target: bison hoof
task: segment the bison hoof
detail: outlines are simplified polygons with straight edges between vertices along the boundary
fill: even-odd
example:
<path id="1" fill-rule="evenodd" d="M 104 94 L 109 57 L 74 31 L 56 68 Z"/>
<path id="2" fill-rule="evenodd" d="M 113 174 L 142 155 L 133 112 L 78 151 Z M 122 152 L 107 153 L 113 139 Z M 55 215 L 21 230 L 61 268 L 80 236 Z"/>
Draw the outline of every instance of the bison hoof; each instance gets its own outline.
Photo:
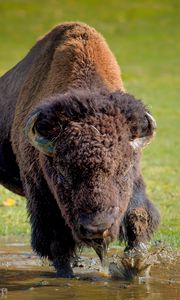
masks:
<path id="1" fill-rule="evenodd" d="M 124 251 L 126 254 L 141 253 L 147 252 L 147 248 L 146 244 L 142 243 L 138 243 L 138 244 L 134 246 L 130 245 L 127 246 Z"/>
<path id="2" fill-rule="evenodd" d="M 73 272 L 71 268 L 71 270 L 64 269 L 60 269 L 62 270 L 57 270 L 56 276 L 60 278 L 74 278 L 75 277 Z"/>
<path id="3" fill-rule="evenodd" d="M 55 259 L 53 262 L 53 264 L 57 272 L 56 275 L 57 277 L 66 278 L 72 278 L 74 277 L 73 270 L 69 262 L 65 263 L 62 263 L 64 262 L 57 260 L 59 259 Z"/>

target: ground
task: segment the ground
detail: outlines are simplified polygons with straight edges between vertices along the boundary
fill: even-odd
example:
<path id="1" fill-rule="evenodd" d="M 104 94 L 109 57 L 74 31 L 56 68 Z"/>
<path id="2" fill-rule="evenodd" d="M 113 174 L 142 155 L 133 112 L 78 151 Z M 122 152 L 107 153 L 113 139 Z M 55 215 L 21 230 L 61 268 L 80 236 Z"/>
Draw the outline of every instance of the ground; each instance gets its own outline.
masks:
<path id="1" fill-rule="evenodd" d="M 180 247 L 180 220 L 179 216 L 180 204 L 180 175 L 178 174 L 180 146 L 178 144 L 179 122 L 178 118 L 180 114 L 179 107 L 179 68 L 178 64 L 180 51 L 179 34 L 180 2 L 176 0 L 144 0 L 133 1 L 129 0 L 123 1 L 112 0 L 98 1 L 69 0 L 65 1 L 51 0 L 38 1 L 12 0 L 0 1 L 0 76 L 21 59 L 40 36 L 52 28 L 55 24 L 65 21 L 83 21 L 94 27 L 103 34 L 120 64 L 126 89 L 137 97 L 144 100 L 151 110 L 157 121 L 157 134 L 150 146 L 145 149 L 142 164 L 142 169 L 146 182 L 149 196 L 160 210 L 162 222 L 154 237 L 155 240 L 162 240 L 175 247 Z M 27 221 L 25 200 L 0 187 L 0 235 L 29 234 L 30 229 Z M 15 204 L 7 201 L 8 197 L 16 200 Z M 7 202 L 14 205 L 7 206 Z"/>
<path id="2" fill-rule="evenodd" d="M 151 266 L 149 274 L 143 271 L 137 274 L 135 270 L 138 259 L 132 260 L 133 266 L 126 265 L 127 260 L 121 259 L 124 257 L 122 248 L 117 247 L 111 248 L 107 262 L 110 262 L 110 274 L 107 273 L 108 268 L 100 266 L 97 256 L 95 257 L 94 252 L 87 249 L 82 253 L 80 258 L 74 262 L 75 279 L 56 278 L 55 273 L 53 269 L 46 260 L 41 261 L 37 256 L 30 252 L 29 243 L 23 240 L 16 238 L 16 240 L 0 238 L 1 249 L 0 264 L 0 298 L 7 298 L 13 300 L 17 300 L 60 299 L 70 299 L 77 300 L 82 299 L 91 300 L 89 299 L 100 300 L 109 299 L 114 300 L 121 299 L 125 300 L 129 299 L 138 300 L 146 299 L 147 300 L 161 299 L 172 300 L 179 300 L 180 284 L 180 250 L 173 251 L 170 249 L 164 248 L 160 245 L 156 246 L 148 252 L 148 255 L 142 256 L 141 262 L 148 262 Z M 134 269 L 136 276 L 131 277 L 132 273 Z"/>

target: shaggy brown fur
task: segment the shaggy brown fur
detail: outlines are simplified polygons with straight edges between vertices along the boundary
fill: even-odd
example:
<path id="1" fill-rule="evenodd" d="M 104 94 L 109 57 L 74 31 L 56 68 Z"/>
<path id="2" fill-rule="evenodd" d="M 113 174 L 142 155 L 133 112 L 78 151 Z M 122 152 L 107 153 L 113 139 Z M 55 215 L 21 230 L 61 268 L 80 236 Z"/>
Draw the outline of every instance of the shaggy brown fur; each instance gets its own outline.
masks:
<path id="1" fill-rule="evenodd" d="M 148 239 L 156 227 L 159 221 L 158 213 L 145 194 L 145 188 L 139 166 L 141 148 L 134 149 L 131 143 L 134 139 L 152 136 L 153 130 L 148 121 L 146 114 L 147 110 L 142 103 L 124 92 L 119 68 L 115 59 L 101 35 L 87 25 L 79 23 L 65 23 L 56 27 L 38 42 L 21 62 L 0 79 L 0 108 L 4 113 L 4 117 L 1 121 L 0 156 L 0 182 L 13 191 L 26 196 L 28 203 L 28 210 L 32 227 L 32 247 L 41 256 L 46 256 L 52 261 L 60 276 L 69 277 L 73 275 L 70 263 L 77 246 L 83 244 L 92 245 L 100 257 L 104 235 L 110 242 L 120 236 L 128 242 L 128 247 L 135 247 L 141 242 Z"/>

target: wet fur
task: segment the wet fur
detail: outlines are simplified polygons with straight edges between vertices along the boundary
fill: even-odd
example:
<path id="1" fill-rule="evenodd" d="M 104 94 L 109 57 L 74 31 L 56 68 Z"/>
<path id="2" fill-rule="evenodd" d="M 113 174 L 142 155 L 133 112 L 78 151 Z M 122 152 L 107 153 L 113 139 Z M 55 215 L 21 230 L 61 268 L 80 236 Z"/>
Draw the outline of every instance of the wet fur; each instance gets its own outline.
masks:
<path id="1" fill-rule="evenodd" d="M 137 101 L 134 97 L 124 92 L 120 71 L 115 59 L 101 35 L 87 25 L 79 23 L 65 23 L 56 27 L 38 42 L 21 62 L 0 79 L 0 107 L 4 117 L 1 121 L 0 154 L 0 182 L 10 190 L 26 196 L 28 205 L 28 211 L 32 228 L 32 247 L 41 256 L 45 256 L 52 260 L 60 276 L 72 276 L 72 271 L 70 265 L 70 261 L 81 241 L 76 236 L 76 225 L 74 221 L 78 221 L 78 208 L 95 213 L 108 210 L 112 198 L 116 206 L 120 197 L 120 209 L 123 217 L 112 233 L 116 239 L 119 235 L 127 241 L 129 246 L 133 247 L 142 241 L 146 241 L 157 227 L 159 220 L 159 214 L 146 196 L 144 183 L 140 171 L 139 163 L 140 159 L 140 151 L 133 151 L 128 142 L 136 137 L 144 136 L 151 133 L 145 121 L 145 113 L 146 109 L 141 101 Z M 70 177 L 65 166 L 62 174 L 63 161 L 58 155 L 53 158 L 47 157 L 31 146 L 24 133 L 27 121 L 34 111 L 40 111 L 42 118 L 39 122 L 40 129 L 45 132 L 49 138 L 57 141 L 56 149 L 71 167 Z M 85 145 L 85 138 L 98 148 L 92 147 L 92 153 Z M 83 200 L 90 190 L 92 194 L 92 198 L 88 204 Z M 4 150 L 7 144 L 10 162 L 8 165 Z M 138 208 L 143 215 L 142 207 L 145 211 L 145 220 L 139 217 Z M 146 223 L 146 229 L 140 230 L 141 225 L 140 219 Z M 71 142 L 67 144 L 68 129 L 71 136 Z M 108 178 L 106 185 L 101 178 Z M 71 154 L 66 158 L 66 152 Z M 58 170 L 60 164 L 62 172 Z M 115 184 L 111 182 L 112 177 Z"/>

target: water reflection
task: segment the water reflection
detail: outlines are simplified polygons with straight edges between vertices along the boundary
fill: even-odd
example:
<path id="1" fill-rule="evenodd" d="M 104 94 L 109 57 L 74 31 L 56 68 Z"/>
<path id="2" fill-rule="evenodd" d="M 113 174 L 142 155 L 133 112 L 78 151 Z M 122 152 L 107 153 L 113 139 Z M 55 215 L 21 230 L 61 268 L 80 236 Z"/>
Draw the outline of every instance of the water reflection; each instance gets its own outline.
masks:
<path id="1" fill-rule="evenodd" d="M 5 299 L 19 300 L 58 299 L 66 299 L 79 300 L 83 299 L 104 300 L 119 300 L 124 299 L 139 300 L 143 299 L 150 300 L 180 300 L 180 257 L 178 252 L 171 255 L 158 264 L 152 267 L 151 272 L 151 276 L 148 280 L 142 277 L 134 279 L 132 282 L 112 279 L 97 271 L 97 263 L 93 252 L 83 254 L 84 258 L 84 263 L 75 268 L 77 279 L 59 279 L 54 277 L 55 274 L 52 268 L 45 263 L 42 263 L 36 256 L 32 255 L 28 246 L 24 244 L 17 244 L 7 243 L 3 245 L 1 242 L 0 259 L 0 289 L 5 288 L 7 289 L 7 293 L 0 290 L 0 298 Z M 94 264 L 94 272 L 89 266 Z M 110 253 L 113 255 L 114 251 Z"/>

